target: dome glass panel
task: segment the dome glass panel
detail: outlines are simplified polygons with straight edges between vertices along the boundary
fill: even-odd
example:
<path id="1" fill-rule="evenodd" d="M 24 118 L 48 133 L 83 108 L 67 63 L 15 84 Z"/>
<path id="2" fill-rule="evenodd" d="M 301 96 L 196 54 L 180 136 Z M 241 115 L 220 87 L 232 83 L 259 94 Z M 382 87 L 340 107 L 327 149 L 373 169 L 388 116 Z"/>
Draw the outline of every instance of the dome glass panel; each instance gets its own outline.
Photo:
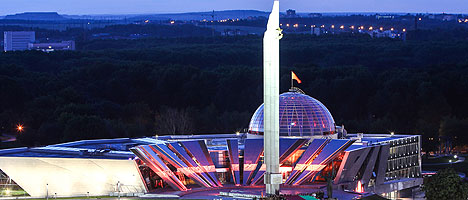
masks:
<path id="1" fill-rule="evenodd" d="M 315 136 L 326 135 L 335 133 L 335 123 L 331 114 L 323 104 L 317 100 L 307 95 L 297 92 L 287 92 L 280 95 L 280 136 Z M 263 113 L 264 105 L 262 104 L 255 112 L 251 119 L 249 127 L 249 133 L 258 134 L 263 134 L 264 130 L 263 123 Z"/>

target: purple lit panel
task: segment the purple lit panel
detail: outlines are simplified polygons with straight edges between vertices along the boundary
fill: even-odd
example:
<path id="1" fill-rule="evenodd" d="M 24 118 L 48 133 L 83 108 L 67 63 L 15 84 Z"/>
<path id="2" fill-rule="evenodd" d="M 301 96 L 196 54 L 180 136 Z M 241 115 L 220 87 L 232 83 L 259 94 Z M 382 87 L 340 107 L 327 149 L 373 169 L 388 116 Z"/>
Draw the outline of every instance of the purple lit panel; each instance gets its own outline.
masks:
<path id="1" fill-rule="evenodd" d="M 228 139 L 230 140 L 226 140 L 228 149 L 228 153 L 231 167 L 232 177 L 233 175 L 234 184 L 238 185 L 241 184 L 240 181 L 240 176 L 239 161 L 239 157 L 238 140 L 236 139 Z"/>
<path id="2" fill-rule="evenodd" d="M 221 182 L 217 179 L 216 174 L 216 169 L 214 164 L 209 153 L 205 143 L 203 140 L 198 140 L 194 141 L 181 141 L 180 144 L 181 144 L 185 147 L 186 151 L 190 155 L 195 158 L 199 165 L 203 166 L 204 169 L 214 183 L 218 186 L 222 186 Z"/>
<path id="3" fill-rule="evenodd" d="M 177 177 L 166 165 L 158 156 L 154 151 L 150 150 L 152 149 L 145 145 L 143 146 L 139 146 L 135 148 L 129 149 L 137 156 L 149 167 L 162 179 L 170 186 L 175 190 L 186 191 L 187 189 L 185 186 Z"/>
<path id="4" fill-rule="evenodd" d="M 334 139 L 329 142 L 323 149 L 315 159 L 311 162 L 294 182 L 293 185 L 297 185 L 301 184 L 307 180 L 308 179 L 313 177 L 319 173 L 324 168 L 337 156 L 354 142 L 353 140 L 336 140 Z"/>
<path id="5" fill-rule="evenodd" d="M 280 158 L 279 160 L 281 165 L 283 163 L 305 144 L 307 143 L 308 139 L 280 139 Z"/>
<path id="6" fill-rule="evenodd" d="M 173 142 L 168 144 L 168 147 L 180 157 L 187 165 L 207 182 L 212 186 L 215 187 L 218 185 L 214 183 L 209 176 L 205 171 L 203 167 L 203 166 L 198 165 L 186 151 L 176 142 Z"/>
<path id="7" fill-rule="evenodd" d="M 151 149 L 157 153 L 161 158 L 169 163 L 173 166 L 177 168 L 178 170 L 201 186 L 206 187 L 211 187 L 211 185 L 207 182 L 195 172 L 195 171 L 179 158 L 178 158 L 176 154 L 169 149 L 165 144 L 157 144 L 155 145 L 149 145 Z"/>
<path id="8" fill-rule="evenodd" d="M 243 184 L 246 185 L 250 184 L 255 175 L 255 171 L 259 163 L 261 154 L 262 154 L 264 149 L 263 146 L 263 139 L 246 139 L 244 145 L 244 165 L 243 180 Z"/>
<path id="9" fill-rule="evenodd" d="M 323 149 L 329 140 L 327 139 L 314 139 L 309 145 L 295 166 L 292 172 L 286 181 L 286 184 L 292 184 L 295 179 L 301 174 L 312 161 L 315 156 Z"/>
<path id="10" fill-rule="evenodd" d="M 280 148 L 280 165 L 282 164 L 292 155 L 308 141 L 307 139 L 292 139 L 282 138 L 281 137 L 279 146 Z M 251 185 L 256 185 L 261 184 L 266 170 L 266 167 L 263 163 L 252 182 Z"/>

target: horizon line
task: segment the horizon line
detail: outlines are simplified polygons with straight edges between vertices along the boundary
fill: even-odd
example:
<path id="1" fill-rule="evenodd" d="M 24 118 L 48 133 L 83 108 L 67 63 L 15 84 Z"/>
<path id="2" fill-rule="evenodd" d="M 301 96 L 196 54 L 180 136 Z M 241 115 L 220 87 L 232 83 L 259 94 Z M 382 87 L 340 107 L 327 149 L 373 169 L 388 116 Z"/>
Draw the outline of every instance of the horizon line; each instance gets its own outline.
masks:
<path id="1" fill-rule="evenodd" d="M 202 11 L 172 12 L 165 12 L 143 13 L 103 13 L 85 14 L 87 13 L 79 14 L 75 14 L 61 13 L 57 11 L 28 11 L 20 12 L 9 14 L 1 14 L 0 17 L 5 17 L 5 16 L 21 14 L 32 13 L 56 13 L 60 15 L 71 16 L 104 16 L 102 15 L 111 16 L 137 15 L 172 15 L 179 14 L 202 13 L 220 12 L 233 11 L 249 11 L 269 13 L 269 11 L 265 11 L 252 9 L 247 9 L 243 10 L 239 9 L 234 9 L 230 10 L 214 10 Z M 389 14 L 456 14 L 467 15 L 468 13 L 443 12 L 414 12 L 392 11 L 328 11 L 324 12 L 304 11 L 296 12 L 296 14 L 309 14 L 313 13 L 328 14 L 347 14 L 345 13 L 354 14 L 364 13 L 373 14 L 378 14 L 382 13 Z M 285 13 L 288 9 L 287 9 L 282 12 L 279 13 Z"/>

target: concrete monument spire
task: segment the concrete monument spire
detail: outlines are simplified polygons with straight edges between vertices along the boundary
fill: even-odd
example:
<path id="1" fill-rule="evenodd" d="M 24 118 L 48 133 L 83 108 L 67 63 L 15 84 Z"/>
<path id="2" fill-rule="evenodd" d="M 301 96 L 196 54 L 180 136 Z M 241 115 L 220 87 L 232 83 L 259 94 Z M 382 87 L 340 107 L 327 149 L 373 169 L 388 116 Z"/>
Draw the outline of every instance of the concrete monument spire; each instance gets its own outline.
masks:
<path id="1" fill-rule="evenodd" d="M 264 59 L 264 159 L 266 166 L 266 171 L 264 179 L 266 186 L 266 191 L 267 195 L 272 195 L 279 194 L 279 188 L 282 181 L 282 176 L 279 170 L 279 40 L 283 37 L 279 25 L 279 0 L 274 0 L 273 8 L 268 20 L 267 29 L 264 35 L 263 45 Z"/>

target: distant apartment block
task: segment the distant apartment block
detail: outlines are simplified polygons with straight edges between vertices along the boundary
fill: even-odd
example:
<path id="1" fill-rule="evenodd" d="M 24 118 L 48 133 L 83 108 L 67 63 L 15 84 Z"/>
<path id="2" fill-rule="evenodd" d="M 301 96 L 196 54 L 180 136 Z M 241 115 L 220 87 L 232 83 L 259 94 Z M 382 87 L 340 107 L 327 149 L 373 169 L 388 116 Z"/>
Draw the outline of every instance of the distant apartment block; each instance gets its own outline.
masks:
<path id="1" fill-rule="evenodd" d="M 5 31 L 4 34 L 4 51 L 7 51 L 28 50 L 28 47 L 29 43 L 34 43 L 35 39 L 35 32 L 33 31 Z"/>
<path id="2" fill-rule="evenodd" d="M 4 31 L 4 52 L 11 51 L 36 50 L 45 52 L 49 52 L 63 50 L 75 50 L 75 43 L 76 42 L 72 41 L 50 42 L 42 43 L 35 42 L 36 40 L 34 31 Z"/>
<path id="3" fill-rule="evenodd" d="M 37 50 L 45 52 L 59 51 L 62 50 L 75 50 L 75 42 L 73 41 L 61 41 L 63 42 L 55 43 L 29 43 L 28 49 L 31 50 Z"/>

